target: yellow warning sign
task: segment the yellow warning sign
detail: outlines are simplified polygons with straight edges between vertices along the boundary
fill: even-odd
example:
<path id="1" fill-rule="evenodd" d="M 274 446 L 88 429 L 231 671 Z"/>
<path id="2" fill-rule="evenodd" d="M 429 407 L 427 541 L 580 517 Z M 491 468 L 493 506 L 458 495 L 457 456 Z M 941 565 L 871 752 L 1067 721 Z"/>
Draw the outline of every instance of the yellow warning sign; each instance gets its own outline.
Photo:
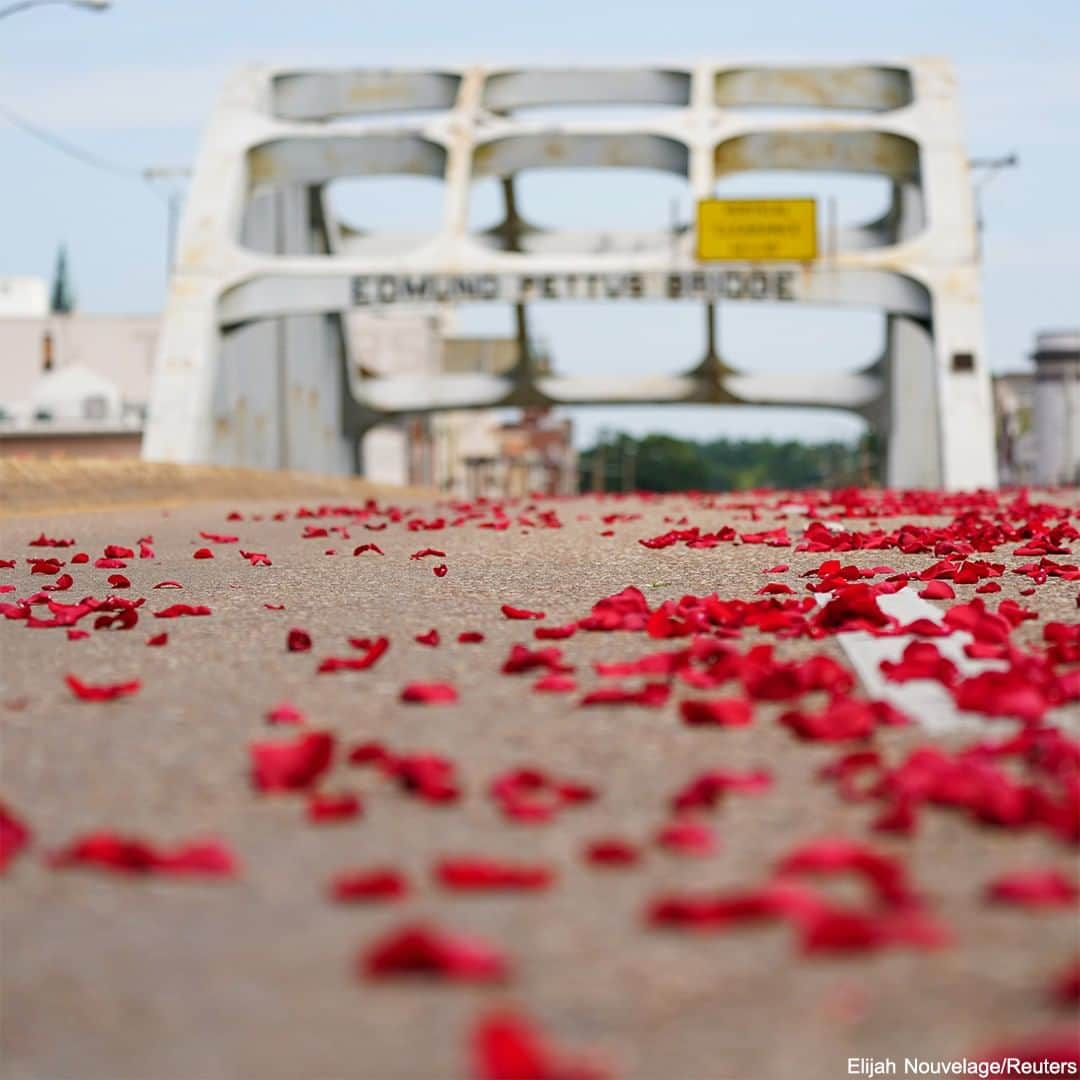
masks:
<path id="1" fill-rule="evenodd" d="M 817 257 L 816 201 L 811 198 L 787 199 L 709 199 L 699 201 L 697 209 L 697 258 L 702 261 L 811 261 Z"/>

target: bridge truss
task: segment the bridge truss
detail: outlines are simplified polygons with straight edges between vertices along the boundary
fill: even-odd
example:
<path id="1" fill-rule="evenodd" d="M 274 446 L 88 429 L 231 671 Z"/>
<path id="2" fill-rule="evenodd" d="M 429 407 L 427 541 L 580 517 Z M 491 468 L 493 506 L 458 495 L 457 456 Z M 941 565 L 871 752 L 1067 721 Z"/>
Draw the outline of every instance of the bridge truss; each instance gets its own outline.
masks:
<path id="1" fill-rule="evenodd" d="M 244 69 L 228 83 L 206 131 L 189 194 L 159 347 L 143 453 L 150 460 L 213 462 L 345 472 L 354 469 L 362 434 L 389 417 L 448 409 L 574 404 L 686 402 L 843 408 L 860 413 L 882 439 L 886 482 L 897 486 L 970 487 L 996 484 L 991 394 L 984 350 L 976 230 L 953 76 L 947 61 L 923 59 L 878 65 L 776 66 L 709 63 L 659 68 L 356 70 Z M 711 198 L 722 177 L 762 169 L 880 175 L 890 182 L 891 202 L 883 217 L 840 232 L 826 254 L 802 263 L 703 263 L 697 259 L 693 229 L 617 232 L 542 230 L 517 210 L 515 179 L 528 169 L 656 169 L 684 178 L 693 200 Z M 532 304 L 588 298 L 624 303 L 651 298 L 704 305 L 711 326 L 705 355 L 683 374 L 638 378 L 557 375 L 540 370 L 528 345 L 527 318 Z M 520 344 L 517 363 L 505 375 L 363 376 L 342 321 L 351 310 L 426 309 L 490 300 L 515 305 Z M 862 371 L 768 374 L 734 370 L 716 353 L 712 309 L 718 301 L 865 306 L 883 311 L 884 353 Z M 333 216 L 326 188 L 338 179 L 363 176 L 429 176 L 445 180 L 442 221 L 418 243 L 398 244 L 394 235 L 353 231 Z M 648 117 L 546 121 L 529 114 L 536 108 L 611 104 L 656 105 Z M 496 179 L 503 194 L 503 220 L 483 232 L 469 229 L 469 199 L 475 182 Z"/>

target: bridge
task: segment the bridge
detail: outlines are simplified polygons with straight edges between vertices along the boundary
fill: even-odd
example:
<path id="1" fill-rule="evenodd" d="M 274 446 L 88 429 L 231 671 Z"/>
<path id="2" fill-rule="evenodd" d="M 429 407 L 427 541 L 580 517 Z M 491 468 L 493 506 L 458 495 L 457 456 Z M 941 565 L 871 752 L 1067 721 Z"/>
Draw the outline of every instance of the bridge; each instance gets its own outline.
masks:
<path id="1" fill-rule="evenodd" d="M 996 485 L 991 394 L 983 338 L 977 239 L 953 76 L 945 60 L 919 59 L 875 64 L 786 67 L 717 62 L 650 68 L 367 70 L 246 68 L 228 83 L 206 131 L 193 179 L 163 325 L 143 452 L 150 461 L 275 465 L 339 474 L 361 470 L 360 440 L 373 426 L 397 416 L 450 409 L 675 402 L 822 407 L 850 410 L 864 418 L 884 447 L 884 481 L 893 486 L 965 488 Z M 761 169 L 885 177 L 892 197 L 881 218 L 838 230 L 808 254 L 705 257 L 700 227 L 614 232 L 542 229 L 518 212 L 517 183 L 522 173 L 539 169 L 649 169 L 680 177 L 699 208 L 712 199 L 722 178 Z M 585 299 L 628 304 L 648 299 L 701 305 L 707 330 L 705 353 L 683 373 L 636 378 L 558 375 L 542 368 L 528 342 L 532 306 Z M 349 311 L 446 310 L 465 302 L 511 304 L 516 314 L 517 361 L 508 372 L 419 376 L 365 374 L 344 327 Z M 716 348 L 716 305 L 721 302 L 843 306 L 881 311 L 885 349 L 857 372 L 811 371 L 779 375 L 738 369 Z M 364 177 L 433 177 L 444 181 L 443 214 L 435 230 L 418 239 L 352 229 L 335 217 L 326 190 L 335 180 Z M 481 231 L 469 228 L 469 199 L 475 184 L 493 178 L 503 193 L 502 221 Z M 646 118 L 538 119 L 534 110 L 575 106 L 655 106 Z M 239 443 L 232 420 L 240 406 L 261 434 L 255 444 Z M 292 450 L 289 462 L 275 462 L 272 448 L 285 440 Z"/>

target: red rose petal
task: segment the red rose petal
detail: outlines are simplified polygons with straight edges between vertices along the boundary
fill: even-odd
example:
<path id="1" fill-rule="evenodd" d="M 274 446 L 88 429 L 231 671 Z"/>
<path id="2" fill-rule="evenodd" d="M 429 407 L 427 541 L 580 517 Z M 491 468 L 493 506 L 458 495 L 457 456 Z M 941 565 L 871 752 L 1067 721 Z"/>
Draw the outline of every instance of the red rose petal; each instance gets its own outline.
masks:
<path id="1" fill-rule="evenodd" d="M 308 652 L 312 647 L 312 638 L 308 632 L 299 628 L 293 628 L 288 631 L 286 641 L 287 652 Z"/>
<path id="2" fill-rule="evenodd" d="M 364 651 L 363 655 L 355 657 L 328 657 L 322 660 L 317 669 L 318 673 L 336 672 L 344 670 L 353 671 L 366 670 L 372 667 L 389 649 L 389 638 L 381 637 L 373 640 L 365 640 L 363 645 Z M 350 644 L 358 643 L 360 639 L 350 639 Z"/>
<path id="3" fill-rule="evenodd" d="M 591 841 L 585 849 L 584 856 L 587 862 L 595 865 L 614 866 L 629 866 L 637 864 L 641 857 L 640 849 L 632 843 L 617 837 L 606 837 Z"/>
<path id="4" fill-rule="evenodd" d="M 362 813 L 363 807 L 361 800 L 356 794 L 351 792 L 335 793 L 316 792 L 311 794 L 308 799 L 306 814 L 309 821 L 320 823 L 336 822 L 354 819 Z"/>
<path id="5" fill-rule="evenodd" d="M 1060 871 L 1055 869 L 1016 872 L 1000 876 L 987 885 L 986 894 L 989 899 L 997 902 L 1032 907 L 1072 906 L 1080 896 L 1080 890 L 1075 881 Z"/>
<path id="6" fill-rule="evenodd" d="M 426 646 L 435 647 L 440 644 L 440 636 L 437 629 L 433 628 L 425 633 L 415 635 L 414 640 L 418 643 Z"/>
<path id="7" fill-rule="evenodd" d="M 456 801 L 461 796 L 453 763 L 440 755 L 425 753 L 399 755 L 386 752 L 377 762 L 380 768 L 388 775 L 394 778 L 404 790 L 427 802 L 435 804 L 445 804 Z M 358 763 L 351 754 L 352 763 Z M 368 744 L 379 749 L 378 744 Z M 353 751 L 354 756 L 359 748 Z"/>
<path id="8" fill-rule="evenodd" d="M 768 771 L 761 769 L 745 773 L 739 773 L 722 769 L 713 769 L 701 773 L 681 789 L 671 800 L 672 809 L 678 812 L 696 809 L 712 809 L 727 792 L 756 793 L 766 790 L 772 786 L 772 776 Z"/>
<path id="9" fill-rule="evenodd" d="M 703 856 L 711 854 L 717 850 L 719 845 L 715 832 L 708 824 L 687 820 L 676 820 L 664 826 L 657 834 L 657 843 L 666 849 L 683 854 Z"/>
<path id="10" fill-rule="evenodd" d="M 1056 976 L 1051 987 L 1051 996 L 1054 1002 L 1061 1005 L 1069 1006 L 1080 1003 L 1080 958 L 1078 958 Z"/>
<path id="11" fill-rule="evenodd" d="M 264 742 L 251 744 L 250 751 L 253 783 L 258 790 L 268 792 L 303 790 L 311 787 L 330 767 L 335 745 L 334 736 L 328 731 L 302 733 L 294 742 Z"/>
<path id="12" fill-rule="evenodd" d="M 951 586 L 946 582 L 942 580 L 930 580 L 918 594 L 921 598 L 928 599 L 951 599 L 955 598 L 955 592 Z"/>
<path id="13" fill-rule="evenodd" d="M 88 684 L 72 674 L 65 675 L 65 681 L 77 698 L 84 701 L 108 701 L 137 693 L 141 687 L 141 682 L 137 679 L 121 682 L 101 684 Z"/>
<path id="14" fill-rule="evenodd" d="M 711 725 L 731 727 L 749 725 L 752 721 L 752 713 L 749 701 L 742 698 L 723 698 L 710 700 L 687 700 L 680 703 L 680 714 L 685 724 L 692 726 Z"/>
<path id="15" fill-rule="evenodd" d="M 438 549 L 430 548 L 425 548 L 413 553 L 410 557 L 411 560 L 419 560 L 428 557 L 446 558 L 446 552 Z"/>
<path id="16" fill-rule="evenodd" d="M 344 903 L 399 900 L 406 896 L 409 890 L 408 882 L 403 875 L 392 869 L 375 869 L 363 871 L 343 872 L 334 877 L 330 886 L 330 895 L 333 900 Z"/>
<path id="17" fill-rule="evenodd" d="M 384 978 L 405 976 L 419 976 L 457 981 L 478 982 L 502 981 L 509 973 L 509 964 L 501 952 L 479 939 L 450 934 L 417 922 L 384 935 L 358 957 L 358 970 L 369 978 Z"/>
<path id="18" fill-rule="evenodd" d="M 359 556 L 368 552 L 373 552 L 379 555 L 384 555 L 384 553 L 378 545 L 373 543 L 365 543 L 354 548 L 353 552 L 353 556 Z"/>
<path id="19" fill-rule="evenodd" d="M 168 641 L 168 633 L 162 632 L 148 638 L 146 642 L 147 646 L 152 647 L 160 647 L 166 645 Z"/>
<path id="20" fill-rule="evenodd" d="M 183 876 L 190 875 L 218 877 L 231 877 L 237 873 L 237 861 L 230 851 L 215 840 L 188 843 L 172 849 L 157 848 L 139 839 L 102 831 L 85 835 L 48 857 L 51 867 L 91 866 L 115 873 L 130 874 L 158 873 Z"/>
<path id="21" fill-rule="evenodd" d="M 208 548 L 204 547 L 196 550 L 193 554 L 193 558 L 199 560 L 214 559 L 214 553 Z"/>
<path id="22" fill-rule="evenodd" d="M 536 680 L 532 685 L 532 689 L 537 692 L 546 693 L 569 693 L 577 690 L 577 682 L 573 677 L 563 674 L 549 673 Z"/>
<path id="23" fill-rule="evenodd" d="M 407 703 L 434 704 L 453 703 L 458 700 L 457 689 L 450 683 L 432 683 L 414 682 L 405 686 L 400 693 L 400 700 Z"/>
<path id="24" fill-rule="evenodd" d="M 448 572 L 448 568 L 446 564 L 439 564 L 432 567 L 433 574 L 439 578 L 445 577 Z"/>
<path id="25" fill-rule="evenodd" d="M 909 883 L 904 865 L 896 858 L 877 851 L 865 844 L 841 838 L 825 838 L 803 844 L 783 858 L 777 867 L 780 874 L 830 874 L 853 872 L 864 878 L 882 902 L 895 907 L 918 907 L 921 901 Z"/>
<path id="26" fill-rule="evenodd" d="M 16 857 L 31 842 L 31 832 L 27 825 L 21 820 L 0 801 L 0 874 L 3 874 Z"/>
<path id="27" fill-rule="evenodd" d="M 507 890 L 544 890 L 553 882 L 555 875 L 551 869 L 542 865 L 518 864 L 484 857 L 462 856 L 440 860 L 434 871 L 435 878 L 444 887 L 461 891 Z"/>
<path id="28" fill-rule="evenodd" d="M 670 696 L 671 688 L 667 683 L 657 682 L 650 682 L 635 690 L 615 686 L 611 687 L 601 687 L 585 694 L 580 701 L 580 705 L 587 707 L 601 705 L 617 705 L 630 704 L 654 708 L 663 706 Z"/>
<path id="29" fill-rule="evenodd" d="M 533 619 L 538 620 L 546 618 L 546 613 L 540 611 L 536 611 L 514 607 L 507 604 L 502 604 L 500 610 L 507 619 L 516 620 L 529 620 Z"/>
<path id="30" fill-rule="evenodd" d="M 267 712 L 266 719 L 269 723 L 291 725 L 304 723 L 306 718 L 303 712 L 287 701 L 279 703 Z"/>
<path id="31" fill-rule="evenodd" d="M 468 631 L 460 633 L 457 639 L 459 643 L 479 643 L 485 641 L 485 636 L 482 632 L 474 631 Z"/>
<path id="32" fill-rule="evenodd" d="M 193 617 L 200 616 L 208 616 L 212 614 L 211 609 L 204 605 L 176 604 L 154 613 L 155 618 Z"/>
<path id="33" fill-rule="evenodd" d="M 526 1019 L 506 1009 L 485 1014 L 477 1023 L 471 1032 L 472 1080 L 606 1080 L 611 1074 L 601 1063 L 568 1055 L 553 1045 Z"/>

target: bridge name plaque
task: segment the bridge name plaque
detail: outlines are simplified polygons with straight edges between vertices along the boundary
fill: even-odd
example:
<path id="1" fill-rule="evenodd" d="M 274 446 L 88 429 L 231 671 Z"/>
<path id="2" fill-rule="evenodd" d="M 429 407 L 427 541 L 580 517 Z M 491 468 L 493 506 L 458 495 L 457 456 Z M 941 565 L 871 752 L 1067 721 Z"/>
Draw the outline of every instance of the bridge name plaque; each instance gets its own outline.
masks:
<path id="1" fill-rule="evenodd" d="M 709 301 L 728 300 L 795 301 L 798 269 L 750 268 L 692 271 L 659 271 L 616 273 L 551 273 L 409 274 L 405 273 L 358 275 L 351 278 L 351 293 L 354 306 L 375 307 L 397 304 L 438 303 L 563 301 L 586 300 L 686 300 Z"/>

